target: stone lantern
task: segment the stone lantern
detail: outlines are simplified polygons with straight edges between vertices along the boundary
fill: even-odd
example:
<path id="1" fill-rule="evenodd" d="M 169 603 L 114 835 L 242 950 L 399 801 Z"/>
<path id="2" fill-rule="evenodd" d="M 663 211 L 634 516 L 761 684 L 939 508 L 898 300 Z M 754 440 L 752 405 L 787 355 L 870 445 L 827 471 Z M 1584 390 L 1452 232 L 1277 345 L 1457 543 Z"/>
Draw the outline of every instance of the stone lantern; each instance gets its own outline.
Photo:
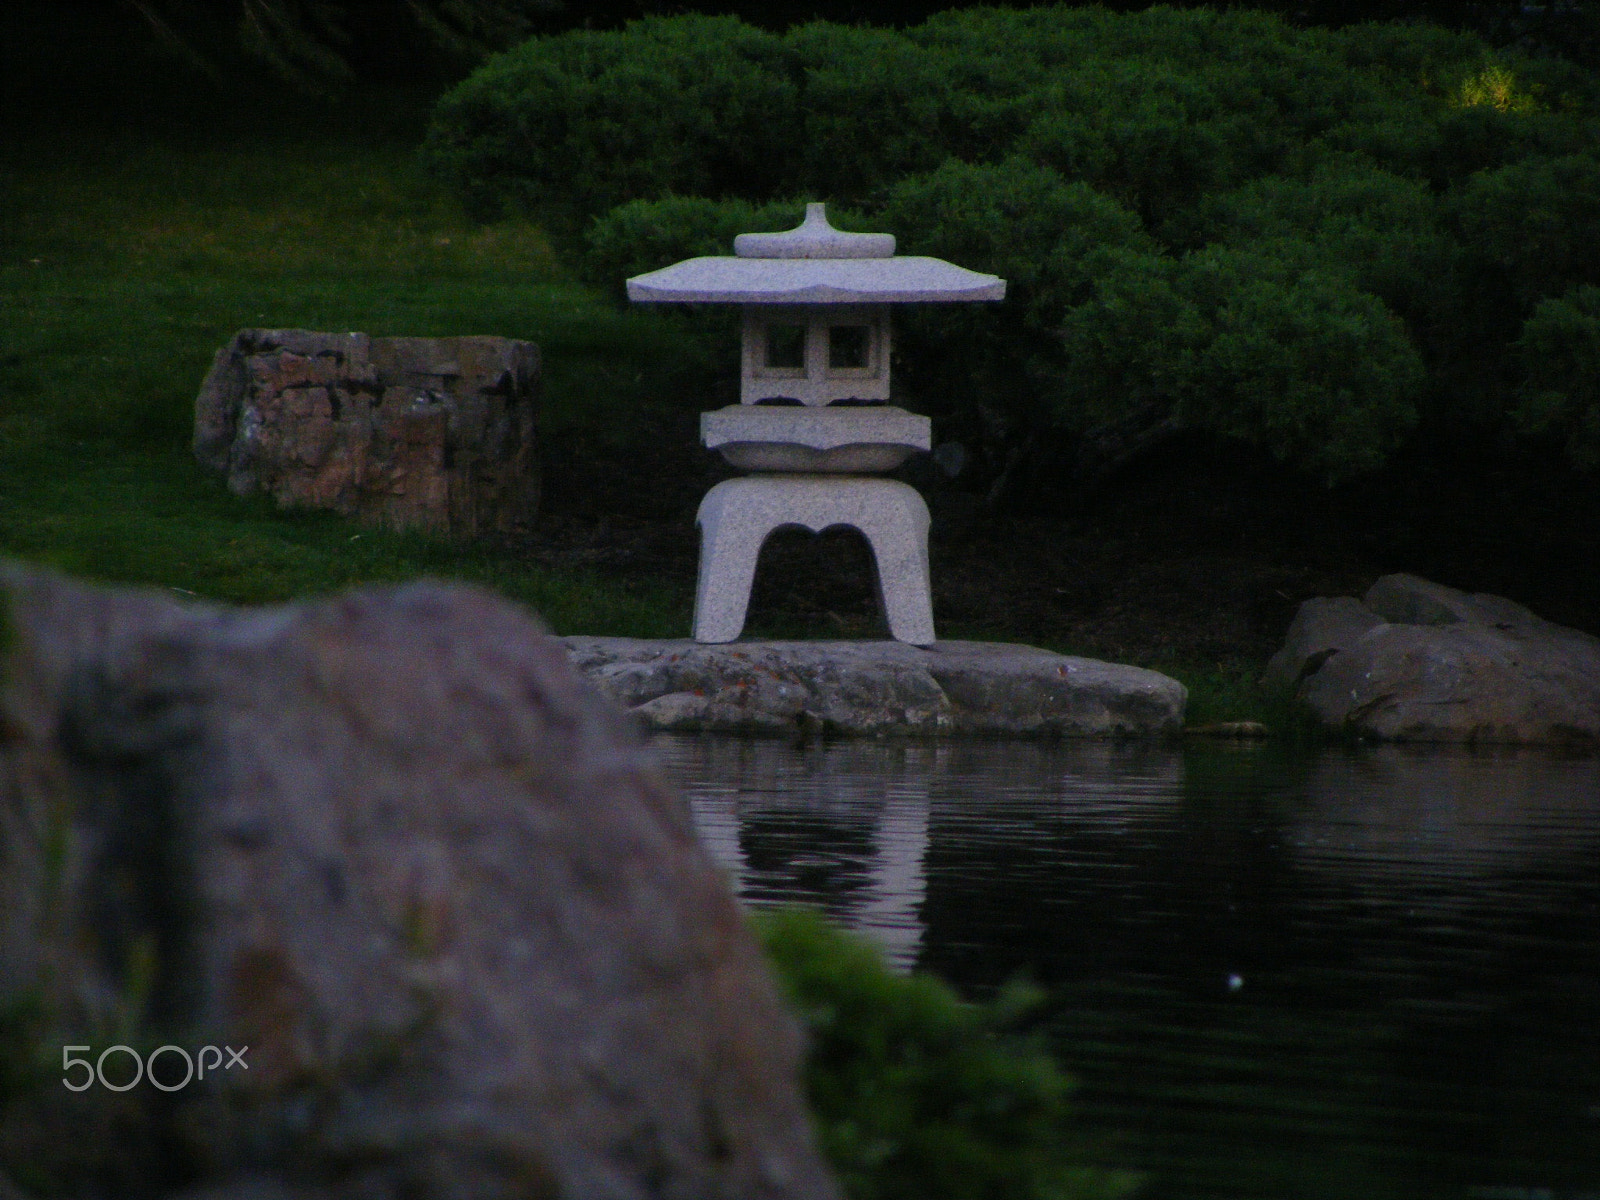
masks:
<path id="1" fill-rule="evenodd" d="M 705 497 L 696 516 L 702 539 L 694 624 L 697 642 L 733 642 L 742 631 L 759 550 L 771 532 L 790 525 L 820 531 L 841 524 L 863 533 L 874 553 L 880 604 L 894 639 L 923 646 L 934 641 L 927 549 L 928 511 L 919 493 L 904 483 L 878 477 L 932 444 L 929 418 L 890 405 L 890 305 L 896 303 L 1000 300 L 1006 281 L 929 257 L 895 256 L 893 235 L 846 233 L 830 227 L 821 203 L 812 203 L 801 226 L 783 233 L 746 233 L 735 238 L 734 257 L 700 257 L 627 280 L 628 297 L 636 302 L 719 302 L 743 306 L 740 404 L 701 414 L 702 442 L 751 475 L 718 483 Z"/>

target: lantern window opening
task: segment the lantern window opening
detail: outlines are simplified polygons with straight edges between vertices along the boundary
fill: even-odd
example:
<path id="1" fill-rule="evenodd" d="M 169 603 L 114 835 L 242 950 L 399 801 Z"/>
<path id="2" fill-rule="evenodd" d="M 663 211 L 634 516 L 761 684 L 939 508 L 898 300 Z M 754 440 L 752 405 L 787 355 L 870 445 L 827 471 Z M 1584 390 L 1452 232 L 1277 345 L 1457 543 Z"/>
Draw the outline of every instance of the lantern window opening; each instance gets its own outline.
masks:
<path id="1" fill-rule="evenodd" d="M 805 373 L 805 357 L 807 326 L 803 323 L 782 321 L 767 323 L 765 327 L 763 373 L 783 377 L 803 377 Z"/>
<path id="2" fill-rule="evenodd" d="M 865 323 L 829 324 L 827 331 L 828 344 L 827 363 L 829 374 L 838 377 L 872 377 L 876 374 L 873 351 L 872 326 Z"/>

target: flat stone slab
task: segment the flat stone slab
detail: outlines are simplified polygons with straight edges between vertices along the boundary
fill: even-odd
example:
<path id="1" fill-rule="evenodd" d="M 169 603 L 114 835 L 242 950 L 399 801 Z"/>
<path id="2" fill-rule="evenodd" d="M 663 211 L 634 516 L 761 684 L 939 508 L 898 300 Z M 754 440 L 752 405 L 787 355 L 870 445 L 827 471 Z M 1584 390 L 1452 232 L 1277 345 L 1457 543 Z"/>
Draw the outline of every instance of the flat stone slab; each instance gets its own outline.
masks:
<path id="1" fill-rule="evenodd" d="M 828 732 L 852 735 L 983 735 L 1097 737 L 1177 736 L 1182 730 L 1187 694 L 1183 684 L 1152 670 L 1057 654 L 1025 645 L 943 640 L 924 648 L 891 641 L 753 641 L 707 645 L 688 640 L 653 640 L 575 636 L 562 639 L 576 665 L 598 688 L 654 730 L 773 733 Z"/>

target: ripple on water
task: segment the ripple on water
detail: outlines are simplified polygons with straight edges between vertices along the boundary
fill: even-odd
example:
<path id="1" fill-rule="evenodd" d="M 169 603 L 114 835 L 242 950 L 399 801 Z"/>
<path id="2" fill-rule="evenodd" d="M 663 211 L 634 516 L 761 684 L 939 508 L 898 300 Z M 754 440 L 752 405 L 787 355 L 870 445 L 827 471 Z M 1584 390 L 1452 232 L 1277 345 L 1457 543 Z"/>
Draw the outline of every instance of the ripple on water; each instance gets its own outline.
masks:
<path id="1" fill-rule="evenodd" d="M 1296 756 L 1268 747 L 1179 749 L 1112 743 L 811 743 L 682 736 L 657 740 L 665 771 L 685 792 L 702 838 L 747 903 L 810 902 L 878 940 L 898 969 L 930 969 L 979 996 L 1020 970 L 1053 989 L 1057 1046 L 1081 1080 L 1084 1119 L 1113 1138 L 1114 1156 L 1152 1172 L 1149 1196 L 1217 1200 L 1535 1195 L 1600 1200 L 1600 763 L 1529 753 L 1383 747 Z"/>

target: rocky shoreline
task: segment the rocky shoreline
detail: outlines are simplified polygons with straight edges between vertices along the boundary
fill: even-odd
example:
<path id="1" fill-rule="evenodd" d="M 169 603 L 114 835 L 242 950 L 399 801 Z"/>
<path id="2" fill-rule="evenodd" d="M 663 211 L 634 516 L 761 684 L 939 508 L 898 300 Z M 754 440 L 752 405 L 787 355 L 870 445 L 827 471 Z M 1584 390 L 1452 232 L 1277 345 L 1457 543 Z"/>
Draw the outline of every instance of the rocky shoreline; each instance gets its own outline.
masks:
<path id="1" fill-rule="evenodd" d="M 571 637 L 562 639 L 574 663 L 595 687 L 652 730 L 760 733 L 830 733 L 873 736 L 922 736 L 1171 737 L 1182 733 L 1187 693 L 1182 684 L 1155 671 L 1006 643 L 942 641 L 925 648 L 892 641 L 745 641 L 716 645 L 683 640 Z"/>

